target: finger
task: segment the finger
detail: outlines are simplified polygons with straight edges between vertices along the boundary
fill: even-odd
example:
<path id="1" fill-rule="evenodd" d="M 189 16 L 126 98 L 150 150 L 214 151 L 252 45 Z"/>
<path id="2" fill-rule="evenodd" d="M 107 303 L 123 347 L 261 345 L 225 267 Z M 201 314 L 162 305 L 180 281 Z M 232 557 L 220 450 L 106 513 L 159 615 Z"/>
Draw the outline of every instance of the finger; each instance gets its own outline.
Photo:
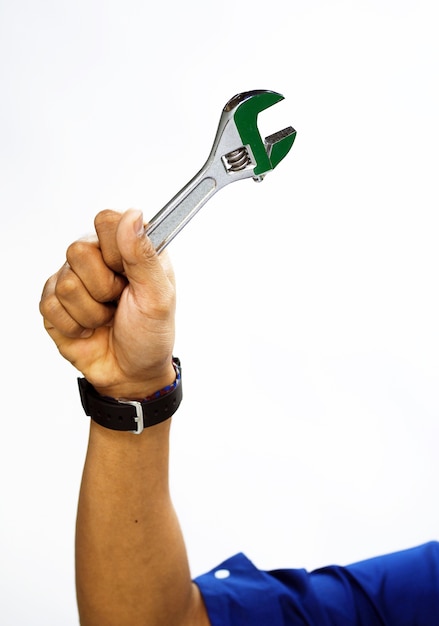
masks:
<path id="1" fill-rule="evenodd" d="M 124 270 L 122 258 L 117 245 L 116 236 L 117 228 L 121 218 L 121 214 L 115 211 L 109 210 L 104 210 L 97 214 L 95 218 L 95 228 L 99 241 L 99 246 L 102 252 L 103 258 L 107 266 L 115 272 L 122 273 Z"/>
<path id="2" fill-rule="evenodd" d="M 102 303 L 95 300 L 77 274 L 66 264 L 58 275 L 58 279 L 55 286 L 55 294 L 61 304 L 73 320 L 80 326 L 87 328 L 97 328 L 110 322 L 114 314 L 115 305 L 111 303 Z"/>
<path id="3" fill-rule="evenodd" d="M 67 337 L 81 337 L 91 333 L 83 333 L 87 329 L 94 329 L 109 323 L 114 316 L 115 306 L 107 303 L 100 303 L 93 299 L 77 275 L 70 268 L 67 263 L 58 273 L 47 282 L 43 294 L 40 309 L 46 321 L 46 328 L 52 327 Z"/>
<path id="4" fill-rule="evenodd" d="M 98 213 L 95 218 L 95 227 L 103 257 L 106 265 L 116 272 L 121 273 L 125 272 L 122 258 L 117 241 L 117 228 L 122 217 L 121 213 L 108 209 Z M 174 273 L 166 250 L 159 255 L 160 261 L 172 283 L 174 281 Z M 143 235 L 142 227 L 140 227 L 141 232 Z M 129 211 L 136 211 L 132 209 Z"/>
<path id="5" fill-rule="evenodd" d="M 159 315 L 168 313 L 174 297 L 174 290 L 172 282 L 172 273 L 169 262 L 165 257 L 163 265 L 152 243 L 144 234 L 143 217 L 141 211 L 129 210 L 121 218 L 117 231 L 117 244 L 122 257 L 126 276 L 129 282 L 131 291 L 139 301 L 142 301 L 152 315 L 152 309 L 156 309 L 155 313 Z"/>
<path id="6" fill-rule="evenodd" d="M 110 269 L 104 261 L 102 252 L 97 241 L 90 241 L 80 240 L 70 245 L 67 251 L 67 260 L 71 269 L 80 280 L 94 300 L 101 303 L 116 301 L 120 296 L 127 282 L 124 277 Z"/>
<path id="7" fill-rule="evenodd" d="M 58 273 L 48 279 L 44 287 L 39 306 L 40 312 L 44 319 L 44 326 L 51 336 L 55 339 L 54 334 L 63 335 L 67 337 L 83 337 L 90 336 L 93 331 L 82 326 L 72 317 L 61 303 L 56 294 L 56 285 L 58 278 Z M 57 345 L 60 342 L 56 341 Z"/>

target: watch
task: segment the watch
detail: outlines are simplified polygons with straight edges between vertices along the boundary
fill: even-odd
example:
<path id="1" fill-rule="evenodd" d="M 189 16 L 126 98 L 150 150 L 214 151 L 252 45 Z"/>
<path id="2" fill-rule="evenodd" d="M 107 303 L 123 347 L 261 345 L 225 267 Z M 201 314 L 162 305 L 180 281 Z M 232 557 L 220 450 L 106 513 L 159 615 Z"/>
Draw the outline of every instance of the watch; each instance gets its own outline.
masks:
<path id="1" fill-rule="evenodd" d="M 118 399 L 100 395 L 91 384 L 84 378 L 78 378 L 78 382 L 81 400 L 85 413 L 101 426 L 114 430 L 131 432 L 139 435 L 144 429 L 160 423 L 170 418 L 177 411 L 182 399 L 181 367 L 179 359 L 174 357 L 173 362 L 176 372 L 176 381 L 169 387 L 156 393 L 152 398 L 141 401 Z"/>

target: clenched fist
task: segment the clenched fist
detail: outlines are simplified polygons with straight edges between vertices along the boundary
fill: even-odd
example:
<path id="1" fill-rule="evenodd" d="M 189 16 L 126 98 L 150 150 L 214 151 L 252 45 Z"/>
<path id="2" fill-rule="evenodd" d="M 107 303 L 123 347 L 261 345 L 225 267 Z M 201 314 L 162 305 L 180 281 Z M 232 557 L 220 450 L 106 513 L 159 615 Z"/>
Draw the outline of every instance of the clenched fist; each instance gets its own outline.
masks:
<path id="1" fill-rule="evenodd" d="M 67 263 L 47 281 L 43 291 L 40 306 L 46 328 L 62 355 L 74 365 L 101 394 L 117 398 L 140 399 L 172 382 L 175 376 L 172 360 L 174 340 L 175 290 L 173 272 L 166 253 L 157 255 L 145 232 L 142 213 L 131 209 L 122 215 L 113 211 L 103 211 L 95 217 L 96 237 L 76 241 L 67 249 Z"/>

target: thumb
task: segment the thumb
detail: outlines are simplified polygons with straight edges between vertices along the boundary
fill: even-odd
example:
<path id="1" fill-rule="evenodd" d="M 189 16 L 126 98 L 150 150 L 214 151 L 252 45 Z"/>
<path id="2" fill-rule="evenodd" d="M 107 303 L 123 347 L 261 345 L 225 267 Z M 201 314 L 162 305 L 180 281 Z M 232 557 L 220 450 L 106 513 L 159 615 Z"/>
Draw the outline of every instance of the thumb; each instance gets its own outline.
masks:
<path id="1" fill-rule="evenodd" d="M 165 278 L 165 273 L 161 263 L 152 243 L 145 234 L 143 217 L 143 213 L 138 210 L 130 209 L 124 213 L 119 223 L 116 235 L 117 244 L 122 258 L 126 276 L 133 290 L 138 295 L 147 290 L 149 286 L 158 286 Z"/>

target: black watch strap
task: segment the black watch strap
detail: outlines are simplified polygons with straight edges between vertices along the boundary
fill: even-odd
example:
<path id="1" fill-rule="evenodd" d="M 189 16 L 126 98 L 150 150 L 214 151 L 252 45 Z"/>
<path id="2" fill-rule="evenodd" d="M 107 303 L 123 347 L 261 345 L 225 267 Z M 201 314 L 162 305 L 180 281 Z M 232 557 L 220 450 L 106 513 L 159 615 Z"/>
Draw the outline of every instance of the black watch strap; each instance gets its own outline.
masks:
<path id="1" fill-rule="evenodd" d="M 139 434 L 146 428 L 160 423 L 170 418 L 177 411 L 182 399 L 182 388 L 179 361 L 174 358 L 174 365 L 178 368 L 177 373 L 176 385 L 172 390 L 159 397 L 144 401 L 136 401 L 120 400 L 100 395 L 85 378 L 78 378 L 78 383 L 82 405 L 86 414 L 103 427 L 119 431 L 126 431 Z"/>

